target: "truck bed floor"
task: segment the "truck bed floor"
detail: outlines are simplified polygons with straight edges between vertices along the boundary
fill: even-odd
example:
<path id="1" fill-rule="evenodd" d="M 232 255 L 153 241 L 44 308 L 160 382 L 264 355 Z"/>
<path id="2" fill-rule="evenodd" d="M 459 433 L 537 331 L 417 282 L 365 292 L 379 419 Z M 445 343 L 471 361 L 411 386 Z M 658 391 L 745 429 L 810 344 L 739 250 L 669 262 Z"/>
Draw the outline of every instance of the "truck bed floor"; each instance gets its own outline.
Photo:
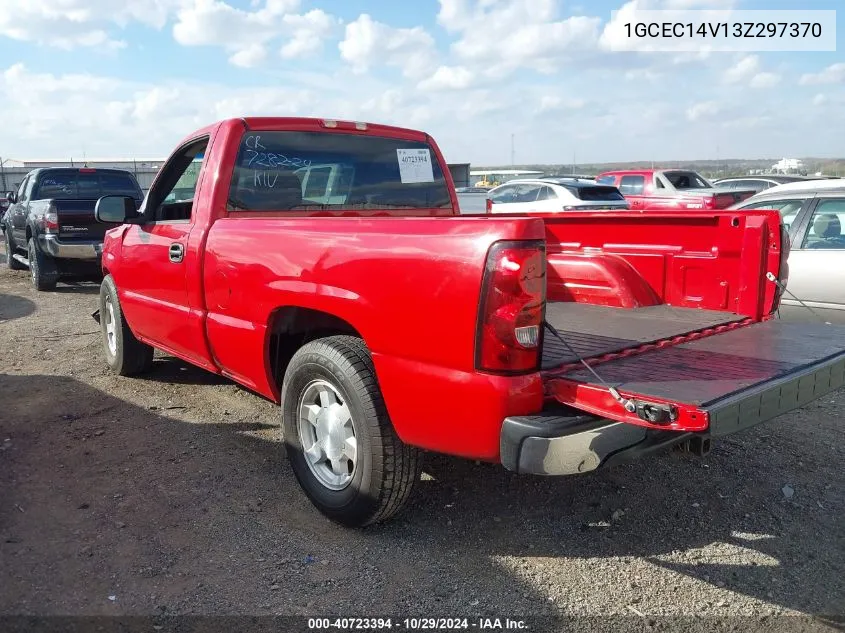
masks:
<path id="1" fill-rule="evenodd" d="M 794 323 L 772 320 L 693 341 L 599 364 L 595 367 L 601 377 L 610 384 L 628 392 L 702 406 L 706 406 L 763 382 L 785 378 L 806 366 L 841 355 L 845 342 L 845 329 L 810 323 Z M 585 383 L 598 384 L 594 376 L 584 369 L 565 373 L 565 378 Z"/>
<path id="2" fill-rule="evenodd" d="M 743 320 L 742 316 L 735 313 L 660 305 L 629 309 L 570 302 L 560 302 L 547 305 L 546 320 L 569 344 L 582 358 L 602 355 L 720 325 Z M 542 368 L 547 369 L 578 360 L 556 337 L 546 333 L 543 342 Z"/>

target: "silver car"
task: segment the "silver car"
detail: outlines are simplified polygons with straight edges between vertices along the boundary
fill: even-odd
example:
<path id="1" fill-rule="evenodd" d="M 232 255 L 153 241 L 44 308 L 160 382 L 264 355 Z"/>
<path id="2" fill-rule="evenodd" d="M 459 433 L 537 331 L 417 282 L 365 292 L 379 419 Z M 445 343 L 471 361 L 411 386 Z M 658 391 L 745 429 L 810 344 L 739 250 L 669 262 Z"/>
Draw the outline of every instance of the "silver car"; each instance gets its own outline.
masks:
<path id="1" fill-rule="evenodd" d="M 733 209 L 778 209 L 789 231 L 791 247 L 788 263 L 789 271 L 788 291 L 809 306 L 818 316 L 831 323 L 845 323 L 845 180 L 813 180 L 786 184 L 770 188 L 731 207 Z M 782 299 L 781 318 L 791 320 L 812 321 L 817 319 L 787 292 Z"/>

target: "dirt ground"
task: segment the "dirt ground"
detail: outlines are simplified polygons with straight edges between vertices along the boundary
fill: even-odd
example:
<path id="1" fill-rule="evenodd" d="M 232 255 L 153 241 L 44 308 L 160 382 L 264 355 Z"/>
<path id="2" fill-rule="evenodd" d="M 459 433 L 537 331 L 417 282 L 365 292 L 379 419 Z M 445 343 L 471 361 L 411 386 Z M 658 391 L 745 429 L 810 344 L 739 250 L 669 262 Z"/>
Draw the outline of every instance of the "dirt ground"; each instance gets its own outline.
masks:
<path id="1" fill-rule="evenodd" d="M 445 615 L 490 613 L 502 615 L 582 614 L 648 617 L 675 615 L 768 617 L 780 614 L 845 615 L 845 482 L 842 409 L 845 392 L 826 397 L 807 408 L 715 444 L 711 456 L 701 459 L 670 453 L 578 478 L 537 478 L 512 475 L 498 466 L 433 457 L 409 507 L 392 522 L 359 532 L 338 527 L 316 512 L 299 489 L 283 455 L 277 406 L 227 381 L 168 357 L 158 357 L 153 372 L 141 380 L 111 376 L 104 363 L 98 327 L 89 315 L 97 307 L 97 284 L 60 285 L 55 292 L 35 293 L 25 272 L 10 272 L 3 263 L 0 280 L 0 614 L 162 614 Z"/>

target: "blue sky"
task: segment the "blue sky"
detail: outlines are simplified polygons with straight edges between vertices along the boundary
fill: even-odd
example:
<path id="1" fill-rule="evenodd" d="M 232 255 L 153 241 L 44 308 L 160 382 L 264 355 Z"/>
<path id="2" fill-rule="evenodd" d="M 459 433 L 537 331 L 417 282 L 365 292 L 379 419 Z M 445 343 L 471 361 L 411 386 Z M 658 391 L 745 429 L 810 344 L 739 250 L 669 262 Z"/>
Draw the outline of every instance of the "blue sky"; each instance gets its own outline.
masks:
<path id="1" fill-rule="evenodd" d="M 334 0 L 3 0 L 0 10 L 1 157 L 22 158 L 80 156 L 145 158 L 166 156 L 175 142 L 193 129 L 227 116 L 282 114 L 362 119 L 424 129 L 434 136 L 450 161 L 497 165 L 510 162 L 512 134 L 518 163 L 647 160 L 660 161 L 718 157 L 845 156 L 845 57 L 842 53 L 843 10 L 837 16 L 837 52 L 618 52 L 609 44 L 611 12 L 622 9 L 838 9 L 839 0 L 596 0 L 415 0 L 411 2 Z"/>

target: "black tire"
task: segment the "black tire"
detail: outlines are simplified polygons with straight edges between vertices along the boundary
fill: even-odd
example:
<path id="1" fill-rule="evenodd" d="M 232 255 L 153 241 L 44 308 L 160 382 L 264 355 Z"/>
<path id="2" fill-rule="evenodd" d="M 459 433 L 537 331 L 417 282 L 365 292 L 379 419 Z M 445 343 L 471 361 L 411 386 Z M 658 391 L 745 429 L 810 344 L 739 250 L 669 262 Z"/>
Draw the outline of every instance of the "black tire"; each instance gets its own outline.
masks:
<path id="1" fill-rule="evenodd" d="M 11 234 L 10 236 L 11 227 L 8 227 L 4 232 L 7 267 L 12 270 L 25 270 L 26 266 L 22 263 L 14 259 L 13 257 L 15 250 L 11 242 Z"/>
<path id="2" fill-rule="evenodd" d="M 420 451 L 403 443 L 396 434 L 388 415 L 377 381 L 369 351 L 361 339 L 350 336 L 335 336 L 316 340 L 305 345 L 294 354 L 286 371 L 282 387 L 282 422 L 287 453 L 295 476 L 312 503 L 327 517 L 346 526 L 361 527 L 386 520 L 399 511 L 410 497 L 414 484 L 420 477 L 422 462 Z M 348 408 L 357 444 L 355 464 L 350 482 L 342 489 L 332 489 L 323 484 L 314 473 L 306 458 L 299 426 L 300 401 L 316 380 L 328 383 L 338 392 Z"/>
<path id="3" fill-rule="evenodd" d="M 58 272 L 55 265 L 37 246 L 34 238 L 29 238 L 27 247 L 29 266 L 32 283 L 34 288 L 39 291 L 46 291 L 53 290 L 56 286 L 58 279 Z"/>
<path id="4" fill-rule="evenodd" d="M 107 274 L 101 283 L 100 294 L 100 321 L 104 350 L 108 366 L 116 373 L 123 376 L 129 376 L 141 374 L 149 370 L 153 365 L 154 348 L 138 340 L 124 320 L 118 297 L 117 289 L 111 276 Z M 114 350 L 110 347 L 109 324 L 113 318 L 114 327 L 113 331 L 114 339 Z"/>

